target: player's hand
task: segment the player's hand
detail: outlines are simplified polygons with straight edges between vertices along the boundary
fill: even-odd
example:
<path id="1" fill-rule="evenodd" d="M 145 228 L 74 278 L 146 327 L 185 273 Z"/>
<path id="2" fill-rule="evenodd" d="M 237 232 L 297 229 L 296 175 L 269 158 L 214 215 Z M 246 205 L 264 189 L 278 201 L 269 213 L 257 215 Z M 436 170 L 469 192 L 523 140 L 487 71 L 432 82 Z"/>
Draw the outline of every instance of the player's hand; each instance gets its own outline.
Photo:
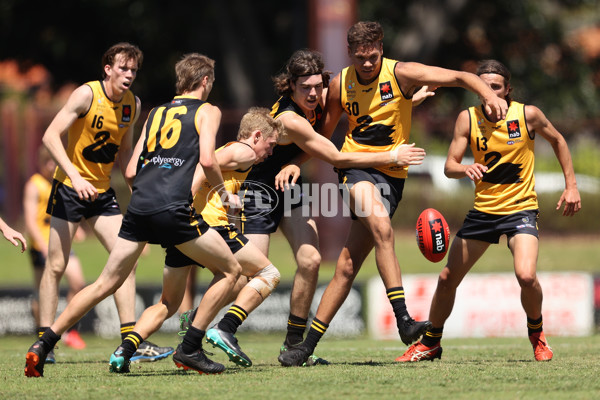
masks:
<path id="1" fill-rule="evenodd" d="M 283 191 L 285 190 L 289 190 L 290 182 L 293 187 L 300 176 L 300 169 L 297 165 L 293 164 L 288 164 L 282 168 L 280 172 L 276 175 L 275 180 L 275 189 Z M 291 176 L 291 182 L 289 181 Z"/>
<path id="2" fill-rule="evenodd" d="M 229 213 L 235 215 L 239 213 L 241 211 L 242 205 L 241 201 L 238 195 L 229 192 L 225 192 L 224 196 L 223 203 L 228 209 Z"/>
<path id="3" fill-rule="evenodd" d="M 415 147 L 415 143 L 413 143 L 408 145 L 404 144 L 399 146 L 394 150 L 391 151 L 391 159 L 394 164 L 400 166 L 417 165 L 421 165 L 426 155 L 425 150 L 419 147 Z M 393 152 L 397 152 L 394 156 Z"/>
<path id="4" fill-rule="evenodd" d="M 433 86 L 428 86 L 426 85 L 421 87 L 418 91 L 413 94 L 412 99 L 412 103 L 413 107 L 420 105 L 424 100 L 435 95 L 435 90 L 439 87 Z"/>
<path id="5" fill-rule="evenodd" d="M 474 164 L 465 166 L 466 167 L 465 172 L 465 176 L 475 182 L 481 179 L 482 179 L 483 175 L 488 169 L 488 167 L 484 165 L 477 163 Z"/>
<path id="6" fill-rule="evenodd" d="M 71 179 L 73 188 L 77 193 L 80 200 L 95 201 L 98 197 L 98 192 L 96 188 L 90 183 L 81 177 L 74 178 L 76 179 Z"/>
<path id="7" fill-rule="evenodd" d="M 7 226 L 4 230 L 3 233 L 4 237 L 11 243 L 15 246 L 21 246 L 21 252 L 23 253 L 27 248 L 27 244 L 25 239 L 23 235 L 17 231 Z"/>
<path id="8" fill-rule="evenodd" d="M 508 105 L 505 99 L 500 98 L 494 95 L 489 98 L 483 98 L 482 101 L 488 116 L 494 122 L 505 119 L 508 109 Z"/>
<path id="9" fill-rule="evenodd" d="M 565 189 L 562 194 L 557 204 L 556 210 L 560 209 L 564 202 L 563 216 L 572 216 L 576 213 L 581 209 L 581 199 L 579 193 L 577 189 Z"/>

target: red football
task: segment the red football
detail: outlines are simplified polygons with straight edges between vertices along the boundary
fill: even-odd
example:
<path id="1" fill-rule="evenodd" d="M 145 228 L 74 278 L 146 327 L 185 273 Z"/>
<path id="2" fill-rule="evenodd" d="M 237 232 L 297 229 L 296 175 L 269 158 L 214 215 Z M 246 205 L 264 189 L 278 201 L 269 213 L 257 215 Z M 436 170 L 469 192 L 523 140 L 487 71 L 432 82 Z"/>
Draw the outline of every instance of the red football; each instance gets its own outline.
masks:
<path id="1" fill-rule="evenodd" d="M 445 256 L 449 246 L 449 240 L 450 232 L 448 224 L 440 212 L 432 208 L 427 208 L 418 216 L 416 227 L 416 237 L 418 246 L 422 254 L 431 262 L 440 262 Z"/>

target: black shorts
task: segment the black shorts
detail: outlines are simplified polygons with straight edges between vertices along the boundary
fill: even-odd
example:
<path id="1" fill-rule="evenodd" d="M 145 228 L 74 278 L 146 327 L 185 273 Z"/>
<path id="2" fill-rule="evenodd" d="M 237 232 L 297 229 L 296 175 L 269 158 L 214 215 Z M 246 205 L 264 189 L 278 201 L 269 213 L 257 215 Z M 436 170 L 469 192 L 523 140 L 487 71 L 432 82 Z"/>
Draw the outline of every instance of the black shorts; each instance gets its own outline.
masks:
<path id="1" fill-rule="evenodd" d="M 93 201 L 79 199 L 76 191 L 72 188 L 54 179 L 52 189 L 47 208 L 47 213 L 54 217 L 73 222 L 79 222 L 83 219 L 88 219 L 97 216 L 105 216 L 120 215 L 121 211 L 117 202 L 114 190 L 110 187 L 105 193 L 99 193 L 98 198 Z"/>
<path id="2" fill-rule="evenodd" d="M 500 236 L 504 234 L 509 238 L 517 234 L 529 234 L 539 238 L 537 222 L 539 215 L 539 210 L 527 210 L 507 215 L 497 215 L 485 213 L 472 209 L 468 213 L 464 220 L 463 225 L 455 236 L 465 239 L 473 239 L 495 244 L 499 243 Z"/>
<path id="3" fill-rule="evenodd" d="M 240 213 L 241 225 L 241 232 L 244 234 L 270 234 L 276 232 L 285 211 L 289 211 L 302 206 L 304 202 L 302 190 L 302 178 L 300 177 L 294 186 L 290 186 L 290 190 L 286 193 L 281 191 L 276 191 L 274 187 L 260 182 L 252 181 L 247 181 L 243 183 L 239 193 L 242 203 L 242 209 Z"/>
<path id="4" fill-rule="evenodd" d="M 350 168 L 348 169 L 341 169 L 333 168 L 338 174 L 340 186 L 340 192 L 345 200 L 349 198 L 349 191 L 354 184 L 364 181 L 370 182 L 378 188 L 390 219 L 392 218 L 402 198 L 403 190 L 405 182 L 405 178 L 395 178 L 385 174 L 373 168 L 359 169 Z M 357 219 L 357 216 L 352 212 L 351 219 Z"/>
<path id="5" fill-rule="evenodd" d="M 44 268 L 46 259 L 41 252 L 30 247 L 29 252 L 30 257 L 33 268 L 36 269 Z"/>
<path id="6" fill-rule="evenodd" d="M 209 228 L 208 224 L 197 214 L 193 208 L 188 205 L 180 205 L 154 214 L 146 215 L 135 214 L 129 211 L 125 215 L 118 236 L 124 239 L 136 242 L 148 242 L 154 244 L 159 244 L 165 248 L 190 241 L 204 234 Z"/>
<path id="7" fill-rule="evenodd" d="M 248 239 L 242 234 L 232 225 L 225 226 L 210 227 L 217 231 L 223 238 L 229 247 L 232 253 L 234 254 L 243 248 L 248 243 Z M 165 265 L 169 267 L 176 268 L 194 265 L 204 268 L 204 266 L 198 262 L 188 257 L 175 247 L 174 246 L 166 248 Z"/>
<path id="8" fill-rule="evenodd" d="M 45 267 L 46 257 L 39 251 L 35 249 L 31 248 L 30 247 L 29 252 L 30 258 L 34 269 L 42 269 Z M 75 252 L 71 249 L 70 256 L 74 256 Z"/>

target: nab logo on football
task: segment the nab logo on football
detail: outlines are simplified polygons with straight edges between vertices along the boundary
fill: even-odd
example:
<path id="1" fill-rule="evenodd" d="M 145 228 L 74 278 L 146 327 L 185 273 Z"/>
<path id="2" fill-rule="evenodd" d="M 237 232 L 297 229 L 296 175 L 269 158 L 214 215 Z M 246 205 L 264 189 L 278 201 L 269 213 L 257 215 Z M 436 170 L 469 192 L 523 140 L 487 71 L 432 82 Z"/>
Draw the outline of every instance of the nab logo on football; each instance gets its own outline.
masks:
<path id="1" fill-rule="evenodd" d="M 447 252 L 449 245 L 449 236 L 450 234 L 449 227 L 442 214 L 438 211 L 432 208 L 428 208 L 421 213 L 417 220 L 416 229 L 416 237 L 418 246 L 421 252 L 429 261 L 438 262 L 444 258 Z"/>
<path id="2" fill-rule="evenodd" d="M 381 98 L 382 101 L 386 101 L 392 99 L 394 96 L 391 85 L 392 84 L 388 81 L 389 82 L 380 83 L 379 86 Z"/>

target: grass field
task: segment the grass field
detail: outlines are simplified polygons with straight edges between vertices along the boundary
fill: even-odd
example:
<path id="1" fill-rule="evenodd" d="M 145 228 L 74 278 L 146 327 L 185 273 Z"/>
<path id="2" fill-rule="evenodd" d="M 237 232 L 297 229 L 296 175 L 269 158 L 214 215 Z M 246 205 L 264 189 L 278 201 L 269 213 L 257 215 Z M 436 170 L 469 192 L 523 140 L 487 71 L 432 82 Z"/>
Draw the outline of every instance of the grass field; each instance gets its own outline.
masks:
<path id="1" fill-rule="evenodd" d="M 25 378 L 23 372 L 25 352 L 33 340 L 22 337 L 4 337 L 0 349 L 0 369 L 1 373 L 0 398 L 5 399 L 152 399 L 168 399 L 205 398 L 224 400 L 229 399 L 534 399 L 595 399 L 600 395 L 600 381 L 597 374 L 600 369 L 600 336 L 581 338 L 550 338 L 556 357 L 550 362 L 535 363 L 528 339 L 450 339 L 443 342 L 444 352 L 441 361 L 400 364 L 393 361 L 407 348 L 398 341 L 375 342 L 364 338 L 347 340 L 323 339 L 318 348 L 318 355 L 332 362 L 329 366 L 290 368 L 280 367 L 276 358 L 281 337 L 241 333 L 238 338 L 246 353 L 253 359 L 254 365 L 246 370 L 228 362 L 224 353 L 215 348 L 213 360 L 225 363 L 227 371 L 213 377 L 177 369 L 170 358 L 159 362 L 134 364 L 130 374 L 119 375 L 108 373 L 108 359 L 117 344 L 114 340 L 103 340 L 93 336 L 84 336 L 89 345 L 87 349 L 79 351 L 62 347 L 57 350 L 58 364 L 46 366 L 44 378 Z M 158 334 L 153 338 L 161 345 L 176 345 L 178 337 Z"/>
<path id="2" fill-rule="evenodd" d="M 600 243 L 600 235 L 574 236 L 545 236 L 542 232 L 540 243 L 540 251 L 538 263 L 538 271 L 582 271 L 600 273 L 600 262 L 598 258 Z M 29 287 L 32 283 L 32 269 L 29 264 L 29 256 L 16 250 L 6 240 L 0 240 L 0 253 L 2 257 L 0 264 L 0 287 Z M 417 247 L 414 231 L 397 232 L 396 251 L 403 273 L 439 273 L 445 262 L 431 263 L 422 256 Z M 74 250 L 81 259 L 86 279 L 90 282 L 97 278 L 107 259 L 107 253 L 97 240 L 92 236 L 86 240 L 73 245 Z M 505 239 L 501 239 L 500 244 L 491 246 L 474 268 L 472 272 L 509 272 L 513 270 L 511 255 L 506 246 Z M 161 284 L 164 253 L 160 246 L 151 246 L 149 253 L 140 259 L 137 271 L 137 283 L 142 284 Z M 282 273 L 282 281 L 292 281 L 295 270 L 295 263 L 288 245 L 284 237 L 278 233 L 272 236 L 270 259 Z M 360 282 L 378 274 L 372 253 L 365 262 L 357 278 Z M 332 277 L 335 265 L 334 261 L 324 261 L 321 268 L 320 280 L 327 283 Z M 205 284 L 210 280 L 209 273 L 200 273 L 197 278 Z"/>
<path id="3" fill-rule="evenodd" d="M 33 339 L 29 337 L 4 336 L 0 340 L 0 399 L 119 399 L 130 398 L 163 399 L 211 398 L 220 400 L 233 399 L 433 399 L 600 399 L 600 335 L 580 338 L 553 337 L 549 340 L 555 352 L 555 359 L 547 363 L 534 363 L 531 348 L 527 338 L 444 339 L 444 353 L 441 361 L 404 365 L 393 361 L 407 349 L 400 341 L 374 341 L 364 337 L 341 340 L 324 336 L 316 354 L 331 361 L 333 365 L 308 368 L 281 368 L 276 359 L 283 335 L 261 335 L 244 332 L 239 334 L 241 346 L 254 361 L 254 367 L 243 369 L 228 362 L 226 356 L 215 348 L 214 360 L 225 363 L 228 368 L 222 375 L 206 376 L 178 370 L 170 359 L 155 363 L 136 364 L 128 375 L 116 375 L 108 373 L 108 358 L 117 345 L 117 339 L 106 340 L 92 335 L 84 335 L 89 347 L 81 352 L 61 346 L 57 351 L 58 364 L 47 366 L 44 379 L 28 379 L 23 376 L 24 356 Z M 600 273 L 598 254 L 600 235 L 580 237 L 542 237 L 538 271 L 584 271 Z M 11 248 L 6 241 L 0 240 L 1 270 L 0 287 L 29 287 L 32 279 L 28 256 Z M 404 273 L 438 273 L 444 263 L 431 264 L 418 252 L 413 232 L 399 232 L 396 242 L 396 251 Z M 73 245 L 82 260 L 86 279 L 91 281 L 97 277 L 106 260 L 106 254 L 95 239 Z M 504 241 L 499 246 L 491 246 L 472 272 L 512 271 L 512 260 Z M 137 275 L 138 284 L 160 284 L 163 257 L 160 248 L 153 247 L 148 255 L 140 259 Z M 271 258 L 281 271 L 284 281 L 291 281 L 295 266 L 285 239 L 279 235 L 273 235 Z M 364 281 L 378 273 L 371 254 L 357 279 Z M 161 345 L 176 345 L 179 339 L 175 335 L 157 334 L 150 339 Z M 320 276 L 321 281 L 328 281 L 333 273 L 333 262 L 324 262 Z M 210 278 L 204 271 L 198 277 L 204 285 Z"/>

